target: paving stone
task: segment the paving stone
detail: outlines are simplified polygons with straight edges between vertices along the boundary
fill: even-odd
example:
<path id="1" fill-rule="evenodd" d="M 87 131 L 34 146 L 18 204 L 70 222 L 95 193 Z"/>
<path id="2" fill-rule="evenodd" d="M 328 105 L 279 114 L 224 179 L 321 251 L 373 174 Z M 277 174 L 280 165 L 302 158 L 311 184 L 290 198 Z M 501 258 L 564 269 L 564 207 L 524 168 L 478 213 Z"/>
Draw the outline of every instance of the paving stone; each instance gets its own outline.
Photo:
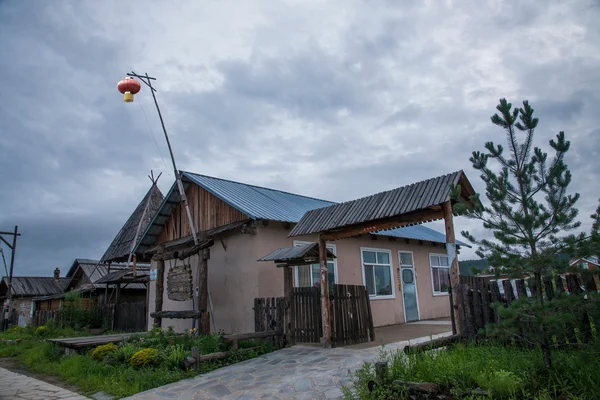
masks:
<path id="1" fill-rule="evenodd" d="M 115 396 L 113 396 L 104 392 L 98 392 L 96 393 L 91 395 L 92 398 L 96 400 L 111 400 L 115 398 Z"/>
<path id="2" fill-rule="evenodd" d="M 256 395 L 254 394 L 245 394 L 236 398 L 236 400 L 252 400 L 256 399 Z"/>
<path id="3" fill-rule="evenodd" d="M 334 387 L 324 392 L 325 398 L 328 399 L 336 399 L 340 398 L 343 394 L 342 390 Z"/>
<path id="4" fill-rule="evenodd" d="M 215 396 L 224 396 L 229 395 L 232 393 L 231 392 L 225 385 L 221 384 L 216 384 L 218 385 L 211 386 L 205 389 L 208 391 L 208 392 Z"/>

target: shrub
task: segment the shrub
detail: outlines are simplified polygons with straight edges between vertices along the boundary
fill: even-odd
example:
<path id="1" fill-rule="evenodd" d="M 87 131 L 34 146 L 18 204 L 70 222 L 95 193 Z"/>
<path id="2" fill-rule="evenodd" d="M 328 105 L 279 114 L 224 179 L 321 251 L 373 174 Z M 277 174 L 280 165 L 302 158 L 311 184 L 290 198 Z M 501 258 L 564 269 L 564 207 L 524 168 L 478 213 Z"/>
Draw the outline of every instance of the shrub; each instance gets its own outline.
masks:
<path id="1" fill-rule="evenodd" d="M 166 351 L 166 361 L 169 368 L 175 369 L 179 369 L 183 367 L 183 363 L 188 353 L 184 348 L 183 345 L 175 345 L 170 347 Z"/>
<path id="2" fill-rule="evenodd" d="M 98 346 L 92 351 L 91 356 L 92 358 L 96 360 L 101 361 L 110 353 L 116 350 L 117 346 L 113 343 L 109 343 L 107 344 Z"/>
<path id="3" fill-rule="evenodd" d="M 480 387 L 488 391 L 489 395 L 494 398 L 507 398 L 514 397 L 519 393 L 520 393 L 523 387 L 523 383 L 521 379 L 512 372 L 502 369 L 495 371 L 482 372 L 475 380 Z"/>
<path id="4" fill-rule="evenodd" d="M 157 356 L 157 351 L 153 348 L 146 348 L 136 352 L 131 358 L 130 361 L 131 366 L 136 367 L 140 367 L 152 364 L 155 360 Z"/>
<path id="5" fill-rule="evenodd" d="M 35 331 L 35 334 L 39 336 L 45 336 L 48 332 L 49 334 L 49 330 L 46 326 L 42 325 L 38 327 L 37 327 Z"/>
<path id="6" fill-rule="evenodd" d="M 138 349 L 132 344 L 126 343 L 128 344 L 123 344 L 118 347 L 113 351 L 108 354 L 105 361 L 111 364 L 125 363 L 128 364 L 131 358 L 136 352 Z"/>

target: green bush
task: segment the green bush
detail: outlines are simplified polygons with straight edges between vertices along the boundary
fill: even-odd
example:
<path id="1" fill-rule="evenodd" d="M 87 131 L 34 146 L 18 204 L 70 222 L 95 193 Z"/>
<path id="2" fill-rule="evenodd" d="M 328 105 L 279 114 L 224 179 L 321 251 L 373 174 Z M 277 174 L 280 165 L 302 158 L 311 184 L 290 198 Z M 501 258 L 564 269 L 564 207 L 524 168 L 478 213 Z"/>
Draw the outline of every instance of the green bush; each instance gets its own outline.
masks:
<path id="1" fill-rule="evenodd" d="M 35 334 L 39 336 L 45 336 L 49 331 L 49 329 L 45 326 L 41 325 L 43 326 L 38 326 L 35 331 Z"/>
<path id="2" fill-rule="evenodd" d="M 165 350 L 165 355 L 167 366 L 172 369 L 179 369 L 183 368 L 183 364 L 186 357 L 188 356 L 189 352 L 184 349 L 183 345 L 173 345 Z"/>
<path id="3" fill-rule="evenodd" d="M 109 344 L 101 345 L 97 346 L 91 353 L 91 358 L 95 360 L 101 361 L 110 353 L 116 350 L 117 346 L 113 343 L 107 343 Z"/>
<path id="4" fill-rule="evenodd" d="M 492 371 L 487 371 L 483 372 L 474 379 L 480 387 L 487 391 L 492 398 L 509 398 L 517 396 L 517 394 L 521 392 L 523 388 L 523 383 L 521 379 L 512 372 L 502 369 Z"/>
<path id="5" fill-rule="evenodd" d="M 145 348 L 138 351 L 131 357 L 130 361 L 130 365 L 137 368 L 153 364 L 155 362 L 157 355 L 156 349 L 152 348 Z"/>
<path id="6" fill-rule="evenodd" d="M 109 363 L 114 364 L 123 363 L 128 364 L 131 358 L 139 349 L 132 344 L 122 344 L 113 351 L 108 354 L 105 360 Z"/>

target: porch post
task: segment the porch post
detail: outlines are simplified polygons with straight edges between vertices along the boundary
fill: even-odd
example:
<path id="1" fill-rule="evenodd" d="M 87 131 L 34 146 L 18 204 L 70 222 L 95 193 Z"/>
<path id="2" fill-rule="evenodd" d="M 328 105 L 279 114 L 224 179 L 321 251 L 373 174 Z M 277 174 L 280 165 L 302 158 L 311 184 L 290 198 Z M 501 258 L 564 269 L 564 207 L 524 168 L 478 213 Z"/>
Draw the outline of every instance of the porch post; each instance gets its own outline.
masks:
<path id="1" fill-rule="evenodd" d="M 293 284 L 293 267 L 289 266 L 284 267 L 284 287 L 285 305 L 284 328 L 284 333 L 287 340 L 290 345 L 295 345 L 295 338 L 293 332 L 293 325 L 294 323 L 292 313 L 292 306 Z"/>
<path id="2" fill-rule="evenodd" d="M 452 300 L 453 298 L 453 307 L 451 311 L 455 318 L 456 324 L 456 329 L 458 334 L 461 334 L 460 318 L 456 318 L 459 309 L 462 305 L 458 301 L 459 297 L 457 294 L 457 290 L 459 287 L 460 282 L 459 271 L 458 257 L 455 255 L 450 268 L 450 276 L 451 286 L 453 293 Z M 456 242 L 453 221 L 453 215 L 451 202 L 449 201 L 442 204 L 444 219 L 445 223 L 446 243 L 456 246 Z"/>
<path id="3" fill-rule="evenodd" d="M 155 289 L 156 287 L 155 298 L 155 312 L 162 311 L 163 302 L 164 282 L 164 271 L 165 263 L 163 257 L 157 257 L 157 267 L 156 282 Z M 157 327 L 161 327 L 162 322 L 162 318 L 158 317 L 154 317 L 154 325 Z M 157 255 L 161 255 L 164 251 L 164 246 L 160 246 Z"/>
<path id="4" fill-rule="evenodd" d="M 328 276 L 326 241 L 320 233 L 318 242 L 319 246 L 320 272 L 321 294 L 322 330 L 323 328 L 322 337 L 322 343 L 324 348 L 331 348 L 331 330 L 330 307 Z"/>
<path id="5" fill-rule="evenodd" d="M 210 335 L 211 330 L 210 325 L 210 321 L 208 307 L 208 260 L 210 257 L 210 248 L 204 248 L 198 256 L 199 260 L 198 279 L 197 286 L 198 290 L 197 305 L 197 310 L 203 312 L 203 314 L 197 322 L 199 331 L 204 335 Z"/>

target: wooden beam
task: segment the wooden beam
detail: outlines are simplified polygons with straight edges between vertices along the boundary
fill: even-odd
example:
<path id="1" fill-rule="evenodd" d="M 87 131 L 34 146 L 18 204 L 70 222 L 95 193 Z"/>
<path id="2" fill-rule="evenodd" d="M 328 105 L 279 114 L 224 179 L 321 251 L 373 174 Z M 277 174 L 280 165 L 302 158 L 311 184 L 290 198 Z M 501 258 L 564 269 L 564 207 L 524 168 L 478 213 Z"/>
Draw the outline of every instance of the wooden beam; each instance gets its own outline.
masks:
<path id="1" fill-rule="evenodd" d="M 133 255 L 133 270 L 132 274 L 135 279 L 137 272 L 137 257 L 134 253 Z"/>
<path id="2" fill-rule="evenodd" d="M 457 288 L 459 288 L 460 280 L 458 258 L 456 254 L 450 268 L 450 279 L 453 292 L 453 309 L 450 310 L 455 316 L 458 315 L 459 308 L 463 305 L 459 303 L 459 297 L 456 292 Z M 446 243 L 450 243 L 456 246 L 456 242 L 453 221 L 452 207 L 450 201 L 443 203 L 443 214 L 445 223 Z M 460 318 L 455 318 L 456 324 L 456 331 L 459 336 L 462 332 L 462 328 L 460 322 Z"/>
<path id="3" fill-rule="evenodd" d="M 173 251 L 165 253 L 158 253 L 152 257 L 155 261 L 160 259 L 165 260 L 176 259 L 183 260 L 189 257 L 198 253 L 202 250 L 210 247 L 214 245 L 214 239 L 208 239 L 201 242 L 197 245 L 189 249 L 178 251 Z"/>
<path id="4" fill-rule="evenodd" d="M 323 331 L 322 334 L 322 344 L 324 348 L 331 348 L 331 329 L 330 306 L 328 275 L 328 264 L 326 242 L 323 236 L 319 234 L 319 241 L 318 239 L 319 248 L 320 270 L 321 300 L 322 326 Z"/>
<path id="5" fill-rule="evenodd" d="M 160 318 L 187 319 L 197 319 L 202 317 L 203 311 L 195 310 L 185 310 L 183 311 L 159 311 L 151 313 L 151 317 L 155 318 Z"/>
<path id="6" fill-rule="evenodd" d="M 368 234 L 374 232 L 391 229 L 413 224 L 417 224 L 442 219 L 444 214 L 439 210 L 426 209 L 385 219 L 370 221 L 334 231 L 324 232 L 321 234 L 326 241 L 331 241 L 364 234 Z"/>
<path id="7" fill-rule="evenodd" d="M 155 308 L 155 312 L 161 312 L 163 304 L 164 284 L 164 272 L 165 264 L 164 259 L 159 259 L 161 260 L 157 260 L 157 272 L 156 281 Z M 157 327 L 161 327 L 162 321 L 162 317 L 154 317 L 154 325 Z M 160 246 L 157 254 L 162 254 L 164 250 L 164 246 Z"/>
<path id="8" fill-rule="evenodd" d="M 295 338 L 293 338 L 292 306 L 293 284 L 293 267 L 289 266 L 284 269 L 284 289 L 285 303 L 284 326 L 284 332 L 287 340 L 291 345 L 295 345 Z"/>
<path id="9" fill-rule="evenodd" d="M 208 260 L 210 257 L 210 248 L 204 248 L 199 256 L 200 256 L 198 274 L 198 280 L 197 285 L 198 289 L 197 306 L 197 310 L 202 311 L 202 318 L 197 321 L 200 332 L 204 335 L 210 335 L 210 324 L 208 316 Z"/>

